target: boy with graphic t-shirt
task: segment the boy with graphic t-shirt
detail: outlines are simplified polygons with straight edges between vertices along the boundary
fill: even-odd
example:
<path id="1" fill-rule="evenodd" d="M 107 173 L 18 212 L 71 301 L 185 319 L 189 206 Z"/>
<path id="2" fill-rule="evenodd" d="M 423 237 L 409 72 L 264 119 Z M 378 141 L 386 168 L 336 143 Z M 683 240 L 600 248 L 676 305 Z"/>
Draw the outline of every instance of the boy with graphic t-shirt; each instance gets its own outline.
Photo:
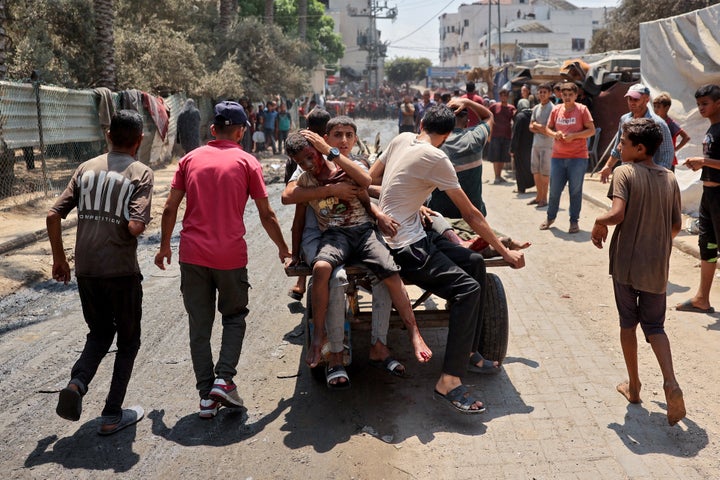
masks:
<path id="1" fill-rule="evenodd" d="M 631 403 L 640 403 L 641 384 L 638 370 L 636 329 L 639 324 L 658 361 L 663 376 L 669 425 L 674 425 L 685 416 L 683 394 L 675 377 L 669 341 L 664 329 L 667 284 L 673 237 L 680 231 L 681 223 L 679 187 L 673 173 L 665 168 L 654 164 L 653 155 L 663 141 L 663 134 L 659 125 L 649 118 L 631 119 L 623 125 L 619 143 L 623 165 L 615 170 L 609 195 L 612 200 L 611 210 L 596 219 L 591 236 L 594 245 L 600 249 L 607 237 L 609 225 L 616 225 L 610 245 L 610 270 L 620 322 L 620 337 L 629 379 L 617 386 L 617 390 Z"/>
<path id="2" fill-rule="evenodd" d="M 122 110 L 113 116 L 107 133 L 110 152 L 80 164 L 63 193 L 47 214 L 47 228 L 53 256 L 52 278 L 67 284 L 71 277 L 69 265 L 64 252 L 60 223 L 74 207 L 78 208 L 78 223 L 75 253 L 75 268 L 79 293 L 89 333 L 81 355 L 72 369 L 70 382 L 60 393 L 56 413 L 63 418 L 76 421 L 81 417 L 83 397 L 117 334 L 117 347 L 111 383 L 98 428 L 99 435 L 112 434 L 140 420 L 145 413 L 141 407 L 122 408 L 140 342 L 142 307 L 142 277 L 137 260 L 137 238 L 144 230 L 149 221 L 153 184 L 153 171 L 134 158 L 143 137 L 143 119 L 136 111 Z"/>
<path id="3" fill-rule="evenodd" d="M 701 260 L 701 275 L 700 284 L 694 297 L 676 306 L 676 310 L 703 313 L 713 313 L 714 309 L 710 304 L 709 295 L 716 269 L 718 252 L 718 242 L 720 242 L 720 86 L 713 84 L 701 86 L 695 93 L 696 101 L 700 115 L 708 119 L 711 123 L 703 141 L 703 157 L 689 157 L 684 164 L 695 171 L 702 168 L 701 179 L 703 183 L 703 192 L 700 205 L 699 218 L 699 244 Z"/>
<path id="4" fill-rule="evenodd" d="M 296 183 L 300 187 L 316 187 L 344 182 L 357 183 L 361 188 L 359 194 L 348 201 L 334 196 L 308 202 L 315 213 L 322 235 L 317 255 L 312 261 L 313 271 L 312 295 L 314 328 L 312 343 L 306 361 L 313 368 L 321 360 L 321 350 L 326 338 L 325 328 L 328 299 L 328 284 L 333 268 L 354 261 L 361 261 L 387 286 L 391 297 L 408 331 L 417 361 L 428 362 L 432 354 L 420 335 L 409 300 L 389 250 L 382 240 L 375 226 L 370 212 L 376 217 L 381 228 L 389 232 L 395 231 L 392 221 L 371 204 L 366 188 L 370 183 L 370 178 L 364 165 L 341 158 L 342 168 L 330 161 L 341 157 L 339 150 L 331 147 L 316 133 L 305 130 L 300 133 L 291 134 L 287 141 L 287 152 L 303 170 Z M 334 352 L 331 348 L 326 375 L 329 388 L 349 387 L 349 380 L 342 364 L 342 351 Z M 298 208 L 293 226 L 293 252 L 300 251 L 303 218 L 298 218 L 305 210 Z M 329 160 L 324 159 L 319 149 L 325 151 Z"/>

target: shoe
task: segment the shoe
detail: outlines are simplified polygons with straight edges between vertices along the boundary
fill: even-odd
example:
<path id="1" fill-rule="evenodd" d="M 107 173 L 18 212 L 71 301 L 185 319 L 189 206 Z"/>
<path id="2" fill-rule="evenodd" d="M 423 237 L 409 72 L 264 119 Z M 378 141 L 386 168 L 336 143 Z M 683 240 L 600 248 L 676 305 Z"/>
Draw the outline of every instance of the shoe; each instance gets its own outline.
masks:
<path id="1" fill-rule="evenodd" d="M 509 183 L 505 178 L 501 177 L 494 179 L 493 185 L 494 183 L 495 185 Z"/>
<path id="2" fill-rule="evenodd" d="M 572 234 L 577 233 L 580 231 L 579 227 L 578 222 L 571 222 L 570 225 L 568 232 L 568 233 Z"/>
<path id="3" fill-rule="evenodd" d="M 548 203 L 546 202 L 542 202 L 542 201 L 537 203 L 536 208 L 540 208 L 547 207 Z"/>
<path id="4" fill-rule="evenodd" d="M 134 406 L 127 409 L 123 409 L 120 415 L 114 416 L 100 416 L 100 425 L 98 425 L 97 432 L 100 435 L 105 436 L 113 434 L 140 421 L 144 416 L 144 409 L 140 406 Z M 114 425 L 113 429 L 103 429 L 107 425 Z"/>
<path id="5" fill-rule="evenodd" d="M 239 396 L 237 392 L 237 386 L 230 380 L 226 380 L 219 378 L 217 378 L 214 383 L 209 395 L 211 399 L 221 403 L 224 406 L 230 408 L 238 408 L 243 406 L 243 401 Z"/>
<path id="6" fill-rule="evenodd" d="M 200 418 L 210 419 L 216 416 L 218 412 L 221 403 L 212 399 L 208 398 L 209 399 L 201 399 L 199 406 L 200 410 L 199 414 Z"/>
<path id="7" fill-rule="evenodd" d="M 539 227 L 540 230 L 548 230 L 553 223 L 554 223 L 554 219 L 552 220 L 546 219 Z"/>
<path id="8" fill-rule="evenodd" d="M 80 419 L 82 411 L 82 396 L 79 391 L 72 389 L 68 386 L 60 391 L 58 402 L 56 409 L 56 413 L 62 418 L 73 421 L 77 421 Z"/>
<path id="9" fill-rule="evenodd" d="M 539 204 L 539 201 L 537 199 L 533 199 L 531 200 L 526 204 L 529 205 L 535 205 Z"/>

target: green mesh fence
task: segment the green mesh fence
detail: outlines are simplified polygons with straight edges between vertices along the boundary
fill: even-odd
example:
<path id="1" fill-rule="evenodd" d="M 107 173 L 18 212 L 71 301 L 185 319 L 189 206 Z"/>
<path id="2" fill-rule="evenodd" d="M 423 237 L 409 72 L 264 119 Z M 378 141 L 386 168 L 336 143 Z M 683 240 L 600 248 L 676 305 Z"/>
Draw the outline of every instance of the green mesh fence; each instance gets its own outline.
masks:
<path id="1" fill-rule="evenodd" d="M 0 207 L 21 203 L 40 196 L 55 195 L 63 190 L 77 166 L 82 162 L 104 152 L 107 148 L 98 113 L 101 97 L 95 90 L 74 90 L 31 83 L 0 81 Z M 164 165 L 172 160 L 176 133 L 176 121 L 185 99 L 183 95 L 177 94 L 164 99 L 165 104 L 170 113 L 167 133 L 164 138 L 159 135 L 155 123 L 147 111 L 140 105 L 136 107 L 144 116 L 144 139 L 138 154 L 139 160 L 153 167 Z M 121 106 L 121 96 L 115 91 L 110 96 L 113 107 L 117 109 Z"/>
<path id="2" fill-rule="evenodd" d="M 0 82 L 0 198 L 15 197 L 23 198 L 29 194 L 40 192 L 44 194 L 55 193 L 64 189 L 73 171 L 80 162 L 103 151 L 105 144 L 98 120 L 95 98 L 91 90 L 72 90 L 27 83 Z"/>

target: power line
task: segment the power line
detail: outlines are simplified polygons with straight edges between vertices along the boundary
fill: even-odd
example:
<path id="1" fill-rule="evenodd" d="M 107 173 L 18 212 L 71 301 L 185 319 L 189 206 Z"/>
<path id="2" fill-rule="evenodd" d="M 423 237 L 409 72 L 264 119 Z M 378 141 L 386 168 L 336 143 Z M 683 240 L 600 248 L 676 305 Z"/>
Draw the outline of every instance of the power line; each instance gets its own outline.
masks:
<path id="1" fill-rule="evenodd" d="M 404 40 L 418 32 L 420 30 L 432 21 L 436 19 L 438 15 L 442 13 L 449 6 L 457 0 L 451 0 L 445 5 L 435 14 L 432 16 L 425 22 L 409 34 L 405 36 L 390 42 L 390 44 L 398 42 Z"/>

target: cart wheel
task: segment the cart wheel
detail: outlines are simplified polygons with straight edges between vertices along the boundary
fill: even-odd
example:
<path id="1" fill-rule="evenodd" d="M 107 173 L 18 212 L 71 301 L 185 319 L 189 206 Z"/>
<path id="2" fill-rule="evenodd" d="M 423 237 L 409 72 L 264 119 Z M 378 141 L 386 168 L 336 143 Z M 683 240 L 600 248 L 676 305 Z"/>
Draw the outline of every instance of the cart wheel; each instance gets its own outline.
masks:
<path id="1" fill-rule="evenodd" d="M 307 304 L 305 313 L 303 317 L 303 327 L 305 342 L 305 354 L 309 351 L 312 335 L 312 329 L 313 327 L 311 317 L 311 303 L 308 293 L 307 298 Z M 308 367 L 313 378 L 317 381 L 324 384 L 326 380 L 325 375 L 325 363 L 321 363 L 314 368 Z M 302 361 L 304 362 L 305 357 L 303 354 Z"/>
<path id="2" fill-rule="evenodd" d="M 483 319 L 482 330 L 478 350 L 484 358 L 502 363 L 506 355 L 508 342 L 509 330 L 509 318 L 505 291 L 500 278 L 496 275 L 492 273 L 487 273 L 487 284 L 483 314 Z"/>

